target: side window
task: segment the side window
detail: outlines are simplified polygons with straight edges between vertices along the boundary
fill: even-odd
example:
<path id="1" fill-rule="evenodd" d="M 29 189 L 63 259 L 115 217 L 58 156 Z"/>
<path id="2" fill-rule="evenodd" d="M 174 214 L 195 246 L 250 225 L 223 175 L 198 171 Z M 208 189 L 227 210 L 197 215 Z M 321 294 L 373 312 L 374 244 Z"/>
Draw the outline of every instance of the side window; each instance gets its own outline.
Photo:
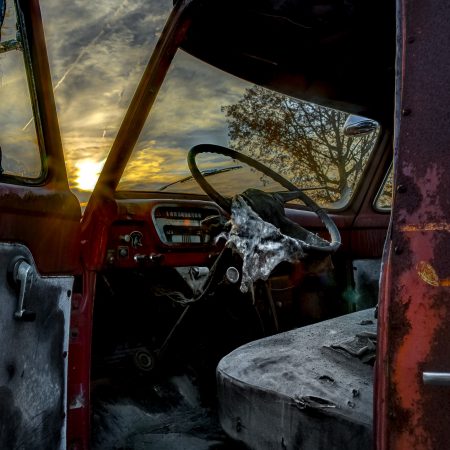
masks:
<path id="1" fill-rule="evenodd" d="M 1 174 L 21 178 L 24 182 L 38 179 L 42 173 L 42 165 L 31 103 L 23 52 L 16 24 L 16 13 L 13 1 L 7 2 L 0 0 L 0 147 L 1 165 L 0 170 Z M 2 13 L 4 19 L 2 24 L 1 18 Z M 10 177 L 3 177 L 5 181 Z"/>
<path id="2" fill-rule="evenodd" d="M 393 191 L 392 192 L 393 184 L 393 170 L 392 164 L 385 178 L 378 194 L 374 203 L 375 209 L 382 211 L 390 211 L 392 203 L 392 199 Z"/>

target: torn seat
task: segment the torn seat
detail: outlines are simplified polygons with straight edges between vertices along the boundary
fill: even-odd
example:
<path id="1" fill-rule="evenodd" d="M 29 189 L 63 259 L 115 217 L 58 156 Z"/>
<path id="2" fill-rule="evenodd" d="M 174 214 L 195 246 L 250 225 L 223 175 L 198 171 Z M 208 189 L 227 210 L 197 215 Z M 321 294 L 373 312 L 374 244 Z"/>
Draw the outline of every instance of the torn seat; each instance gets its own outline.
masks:
<path id="1" fill-rule="evenodd" d="M 261 450 L 268 449 L 296 450 L 301 449 L 349 449 L 372 448 L 373 365 L 376 340 L 376 322 L 373 308 L 350 314 L 248 343 L 223 358 L 218 365 L 217 372 L 220 422 L 223 428 L 230 437 L 245 444 L 248 448 Z"/>

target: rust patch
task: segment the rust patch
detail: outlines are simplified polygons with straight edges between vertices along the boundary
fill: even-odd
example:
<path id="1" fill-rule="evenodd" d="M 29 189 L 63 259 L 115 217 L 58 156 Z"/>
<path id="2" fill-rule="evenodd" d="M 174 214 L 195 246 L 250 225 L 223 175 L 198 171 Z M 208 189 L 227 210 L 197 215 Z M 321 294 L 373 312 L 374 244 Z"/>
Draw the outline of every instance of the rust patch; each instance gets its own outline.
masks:
<path id="1" fill-rule="evenodd" d="M 419 383 L 420 389 L 420 400 L 418 403 L 417 408 L 423 412 L 421 417 L 423 428 L 428 431 L 428 436 L 432 443 L 432 448 L 448 448 L 448 418 L 450 415 L 450 399 L 448 387 L 432 386 L 424 385 L 421 379 Z M 442 308 L 448 301 L 448 291 L 437 288 L 435 295 L 432 296 L 433 301 L 429 308 L 444 311 L 439 329 L 435 333 L 432 346 L 431 346 L 428 358 L 418 366 L 418 377 L 421 377 L 424 371 L 450 372 L 450 342 L 448 339 L 448 323 L 450 323 L 450 308 Z"/>
<path id="2" fill-rule="evenodd" d="M 439 279 L 433 267 L 428 263 L 424 261 L 420 261 L 416 266 L 417 271 L 419 278 L 420 278 L 426 283 L 433 286 L 439 286 Z"/>
<path id="3" fill-rule="evenodd" d="M 450 278 L 440 279 L 436 271 L 432 265 L 424 261 L 420 261 L 416 266 L 417 272 L 419 277 L 426 283 L 432 286 L 439 287 L 437 286 L 446 287 L 450 286 Z"/>
<path id="4" fill-rule="evenodd" d="M 450 414 L 450 397 L 448 387 L 426 386 L 422 383 L 420 387 L 421 394 L 419 407 L 423 412 L 422 416 L 423 426 L 428 432 L 433 448 L 448 448 L 448 418 Z M 433 341 L 426 359 L 419 367 L 419 375 L 425 371 L 450 372 L 450 344 L 448 328 L 450 321 L 450 314 L 448 290 L 441 287 L 448 285 L 441 282 L 439 286 L 434 288 L 429 308 L 440 312 L 440 325 L 436 330 L 433 337 Z M 447 275 L 450 271 L 450 242 L 446 234 L 440 234 L 436 238 L 432 263 L 436 273 Z M 449 183 L 447 178 L 443 186 L 442 192 L 448 192 Z M 447 195 L 441 195 L 441 203 L 447 205 L 448 203 Z"/>
<path id="5" fill-rule="evenodd" d="M 420 189 L 417 185 L 413 176 L 409 176 L 404 173 L 410 171 L 406 169 L 403 169 L 402 173 L 400 173 L 398 177 L 397 184 L 400 185 L 405 186 L 406 188 L 405 192 L 399 192 L 398 190 L 396 197 L 400 197 L 401 206 L 404 210 L 403 216 L 406 212 L 406 216 L 410 216 L 419 209 L 423 201 L 422 193 Z"/>
<path id="6" fill-rule="evenodd" d="M 390 361 L 394 361 L 397 350 L 397 346 L 400 347 L 404 337 L 411 331 L 411 326 L 406 317 L 407 310 L 411 299 L 409 299 L 407 303 L 402 303 L 398 301 L 392 302 L 389 314 L 390 319 L 389 334 L 389 342 L 396 344 L 391 346 L 390 345 L 389 358 Z M 391 418 L 395 420 L 395 426 L 397 430 L 410 430 L 411 411 L 403 408 L 396 383 L 392 381 L 392 376 L 390 376 L 391 381 L 389 384 L 389 392 L 388 396 L 389 400 L 389 408 L 388 413 Z M 400 298 L 397 294 L 394 298 Z"/>
<path id="7" fill-rule="evenodd" d="M 450 232 L 450 224 L 444 222 L 438 223 L 440 222 L 430 222 L 432 223 L 418 224 L 412 224 L 400 226 L 399 228 L 401 232 L 415 232 L 436 231 L 441 231 Z"/>
<path id="8" fill-rule="evenodd" d="M 388 340 L 391 344 L 389 347 L 389 361 L 395 361 L 398 350 L 402 345 L 404 338 L 411 332 L 411 325 L 408 320 L 407 316 L 407 312 L 412 299 L 408 296 L 407 301 L 402 301 L 403 295 L 402 296 L 403 287 L 398 284 L 392 286 L 392 294 L 389 311 L 389 336 Z M 404 408 L 401 401 L 397 384 L 394 380 L 396 375 L 390 372 L 389 377 L 389 404 L 388 413 L 391 419 L 395 420 L 395 426 L 396 430 L 410 430 L 410 425 L 411 415 L 410 411 Z M 393 257 L 394 261 L 392 266 L 393 278 L 399 280 L 403 272 L 410 270 L 412 255 L 408 239 L 400 233 L 395 233 L 394 240 L 395 245 L 400 247 L 404 250 L 401 255 L 397 255 Z"/>

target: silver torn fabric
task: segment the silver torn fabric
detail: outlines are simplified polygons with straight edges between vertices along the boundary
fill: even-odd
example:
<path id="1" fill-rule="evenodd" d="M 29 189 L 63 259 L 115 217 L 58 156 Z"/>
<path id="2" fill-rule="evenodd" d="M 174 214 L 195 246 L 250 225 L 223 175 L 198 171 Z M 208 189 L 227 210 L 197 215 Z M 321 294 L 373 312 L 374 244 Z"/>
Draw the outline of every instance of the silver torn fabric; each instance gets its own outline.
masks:
<path id="1" fill-rule="evenodd" d="M 261 219 L 248 205 L 240 195 L 233 197 L 231 211 L 231 228 L 226 245 L 238 253 L 243 261 L 241 286 L 240 287 L 241 292 L 247 292 L 254 282 L 258 280 L 266 280 L 274 269 L 280 262 L 285 261 L 294 263 L 305 257 L 303 246 L 308 245 L 303 241 L 286 236 L 275 226 Z"/>

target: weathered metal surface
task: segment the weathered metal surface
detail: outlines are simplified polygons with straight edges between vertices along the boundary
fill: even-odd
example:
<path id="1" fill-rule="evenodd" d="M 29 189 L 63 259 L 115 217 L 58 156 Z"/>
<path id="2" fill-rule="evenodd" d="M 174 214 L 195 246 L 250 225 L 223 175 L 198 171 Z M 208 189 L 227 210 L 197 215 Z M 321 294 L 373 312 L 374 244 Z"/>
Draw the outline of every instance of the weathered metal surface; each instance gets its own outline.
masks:
<path id="1" fill-rule="evenodd" d="M 44 173 L 47 183 L 51 183 L 60 190 L 68 190 L 68 182 L 61 139 L 57 117 L 51 77 L 39 4 L 39 0 L 16 0 L 18 19 L 21 29 L 21 37 L 27 71 L 28 81 L 35 117 L 36 128 L 39 145 L 41 149 L 44 168 Z"/>
<path id="2" fill-rule="evenodd" d="M 450 160 L 448 156 L 450 137 L 450 38 L 450 4 L 444 1 L 424 2 L 417 0 L 404 0 L 399 3 L 398 20 L 399 46 L 396 113 L 395 170 L 395 190 L 388 258 L 384 270 L 383 293 L 380 306 L 380 350 L 377 372 L 377 449 L 437 449 L 448 448 L 450 437 L 448 422 L 450 415 L 450 390 L 445 387 L 424 385 L 422 372 L 450 372 L 450 332 L 448 326 L 450 318 L 449 288 L 450 266 Z"/>
<path id="3" fill-rule="evenodd" d="M 67 446 L 71 449 L 90 449 L 90 421 L 91 417 L 90 400 L 90 373 L 93 308 L 96 284 L 96 272 L 84 271 L 83 278 L 82 292 L 74 292 L 72 303 L 70 330 L 70 343 L 68 385 L 68 409 Z"/>
<path id="4" fill-rule="evenodd" d="M 72 273 L 79 269 L 80 206 L 76 198 L 68 191 L 60 191 L 49 186 L 36 187 L 24 186 L 2 183 L 0 187 L 0 208 L 1 212 L 0 231 L 0 241 L 20 242 L 28 246 L 33 254 L 40 272 L 44 274 L 51 274 Z"/>
<path id="5" fill-rule="evenodd" d="M 1 332 L 0 347 L 0 448 L 5 449 L 54 449 L 65 448 L 67 355 L 68 349 L 68 327 L 73 277 L 41 277 L 37 271 L 32 257 L 28 249 L 21 245 L 0 243 L 0 266 L 2 270 L 0 274 L 0 328 Z M 35 319 L 31 321 L 22 321 L 14 318 L 18 303 L 18 289 L 7 270 L 18 255 L 31 265 L 32 281 L 24 296 L 24 307 L 35 314 Z"/>

